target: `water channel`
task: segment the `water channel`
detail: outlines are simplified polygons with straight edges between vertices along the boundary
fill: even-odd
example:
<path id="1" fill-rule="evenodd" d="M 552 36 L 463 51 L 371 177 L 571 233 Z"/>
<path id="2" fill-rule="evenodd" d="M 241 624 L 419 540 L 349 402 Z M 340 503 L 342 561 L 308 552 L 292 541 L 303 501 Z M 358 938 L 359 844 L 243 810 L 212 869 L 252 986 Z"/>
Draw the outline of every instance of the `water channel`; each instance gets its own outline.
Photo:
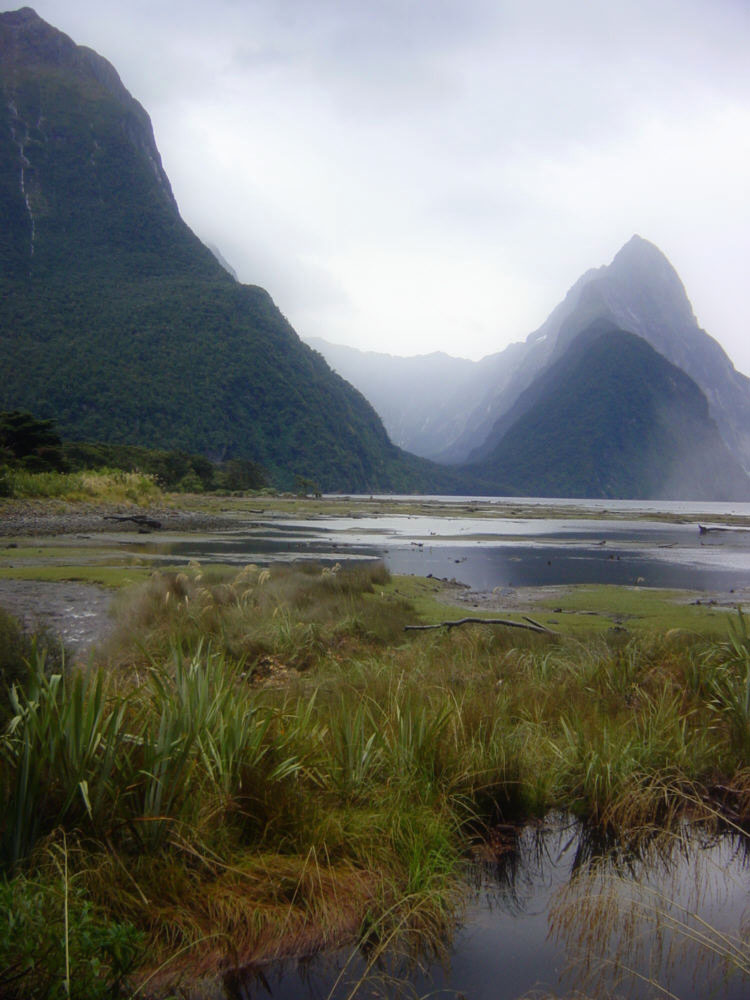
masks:
<path id="1" fill-rule="evenodd" d="M 470 499 L 459 517 L 431 512 L 422 497 L 425 513 L 320 517 L 311 520 L 271 519 L 245 522 L 238 531 L 181 540 L 131 541 L 128 546 L 165 562 L 190 559 L 237 564 L 306 559 L 328 563 L 356 559 L 382 559 L 392 572 L 456 580 L 476 591 L 574 584 L 612 584 L 729 593 L 750 589 L 750 528 L 736 524 L 737 518 L 750 519 L 750 504 L 730 505 L 618 501 L 565 501 L 536 501 L 554 507 L 554 516 L 506 516 L 508 501 L 504 501 L 498 516 L 492 516 L 492 502 L 482 501 L 482 516 L 472 516 Z M 702 515 L 703 533 L 693 518 Z M 568 504 L 572 516 L 564 516 Z"/>

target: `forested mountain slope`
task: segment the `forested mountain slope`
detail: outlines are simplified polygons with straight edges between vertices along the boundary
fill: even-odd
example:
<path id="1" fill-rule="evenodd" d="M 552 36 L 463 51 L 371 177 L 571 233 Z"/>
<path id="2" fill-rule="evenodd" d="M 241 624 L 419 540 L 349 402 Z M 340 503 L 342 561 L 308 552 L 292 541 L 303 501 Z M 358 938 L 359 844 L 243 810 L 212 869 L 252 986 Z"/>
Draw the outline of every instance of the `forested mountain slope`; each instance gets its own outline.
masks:
<path id="1" fill-rule="evenodd" d="M 65 437 L 188 449 L 216 458 L 245 457 L 263 464 L 280 485 L 292 485 L 297 475 L 314 479 L 324 489 L 361 490 L 447 488 L 441 471 L 399 451 L 391 442 L 371 405 L 300 340 L 263 288 L 238 284 L 182 221 L 158 152 L 148 115 L 126 90 L 112 66 L 93 51 L 82 48 L 26 8 L 0 15 L 0 365 L 0 410 L 22 409 L 55 419 Z"/>
<path id="2" fill-rule="evenodd" d="M 690 377 L 655 351 L 642 337 L 621 330 L 607 320 L 598 320 L 569 343 L 564 353 L 522 393 L 506 417 L 507 427 L 483 458 L 466 469 L 486 480 L 498 494 L 619 498 L 687 498 L 701 500 L 750 500 L 750 481 L 722 441 L 703 393 Z"/>

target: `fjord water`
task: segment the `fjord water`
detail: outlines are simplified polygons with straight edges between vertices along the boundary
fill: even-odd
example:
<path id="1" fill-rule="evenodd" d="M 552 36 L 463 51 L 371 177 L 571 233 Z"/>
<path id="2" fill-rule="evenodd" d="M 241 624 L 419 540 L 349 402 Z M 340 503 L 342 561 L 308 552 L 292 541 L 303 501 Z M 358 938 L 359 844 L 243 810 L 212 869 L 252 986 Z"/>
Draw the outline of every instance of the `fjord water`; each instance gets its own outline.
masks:
<path id="1" fill-rule="evenodd" d="M 497 517 L 492 512 L 492 501 L 485 498 L 420 498 L 383 498 L 383 500 L 420 501 L 420 513 L 319 517 L 304 520 L 259 518 L 234 532 L 162 546 L 158 543 L 142 546 L 171 557 L 237 563 L 305 559 L 333 562 L 348 559 L 381 558 L 392 572 L 454 579 L 477 591 L 522 587 L 574 584 L 632 585 L 730 593 L 750 586 L 750 530 L 733 527 L 701 534 L 695 516 L 711 528 L 726 528 L 728 517 L 750 518 L 750 504 L 721 504 L 650 501 L 623 501 L 517 500 L 526 516 L 508 516 L 509 499 L 498 500 Z M 527 516 L 535 506 L 552 516 Z M 481 516 L 474 515 L 481 505 Z"/>

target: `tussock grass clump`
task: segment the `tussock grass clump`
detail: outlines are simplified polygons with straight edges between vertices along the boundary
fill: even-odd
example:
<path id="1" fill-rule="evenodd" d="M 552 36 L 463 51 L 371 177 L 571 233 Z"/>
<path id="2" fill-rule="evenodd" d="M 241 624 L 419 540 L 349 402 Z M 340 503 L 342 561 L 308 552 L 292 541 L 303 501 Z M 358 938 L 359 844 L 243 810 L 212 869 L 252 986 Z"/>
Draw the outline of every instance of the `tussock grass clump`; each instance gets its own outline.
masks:
<path id="1" fill-rule="evenodd" d="M 159 573 L 119 605 L 119 626 L 96 667 L 86 672 L 48 671 L 37 654 L 9 697 L 9 724 L 0 738 L 0 862 L 10 880 L 42 876 L 44 851 L 62 835 L 78 845 L 69 862 L 77 885 L 105 924 L 132 926 L 145 942 L 141 965 L 194 974 L 349 939 L 386 941 L 405 930 L 433 942 L 450 927 L 466 850 L 494 824 L 518 821 L 556 809 L 579 814 L 604 838 L 635 838 L 678 825 L 685 816 L 750 821 L 750 770 L 743 756 L 743 696 L 747 683 L 747 639 L 741 619 L 725 643 L 672 634 L 588 642 L 506 632 L 490 627 L 403 635 L 403 624 L 417 617 L 410 603 L 391 591 L 384 568 L 246 567 L 238 573 L 215 575 L 194 565 L 180 573 Z"/>
<path id="2" fill-rule="evenodd" d="M 11 711 L 10 693 L 14 685 L 23 684 L 28 674 L 28 664 L 31 659 L 42 657 L 48 670 L 61 670 L 64 658 L 64 651 L 57 640 L 48 632 L 39 632 L 32 636 L 23 629 L 21 622 L 5 610 L 0 607 L 0 726 L 6 720 Z"/>
<path id="3" fill-rule="evenodd" d="M 312 567 L 300 569 L 281 566 L 263 569 L 251 564 L 234 575 L 218 575 L 193 563 L 185 572 L 155 574 L 146 586 L 126 597 L 119 611 L 119 624 L 107 652 L 112 661 L 134 665 L 133 635 L 137 635 L 141 662 L 164 655 L 176 644 L 187 653 L 208 639 L 216 650 L 250 671 L 264 656 L 274 656 L 298 670 L 305 670 L 330 658 L 337 659 L 362 646 L 381 649 L 402 639 L 402 627 L 413 613 L 408 602 L 383 590 L 389 575 L 380 563 L 343 572 L 338 565 L 331 568 Z"/>

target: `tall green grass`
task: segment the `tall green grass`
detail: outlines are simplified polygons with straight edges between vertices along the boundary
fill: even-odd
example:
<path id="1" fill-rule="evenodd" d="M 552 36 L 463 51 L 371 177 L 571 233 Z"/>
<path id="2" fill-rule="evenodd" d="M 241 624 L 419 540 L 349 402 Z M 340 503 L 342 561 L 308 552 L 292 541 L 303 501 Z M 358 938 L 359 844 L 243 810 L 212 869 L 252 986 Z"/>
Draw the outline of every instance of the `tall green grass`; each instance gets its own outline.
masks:
<path id="1" fill-rule="evenodd" d="M 402 633 L 416 611 L 391 591 L 382 566 L 352 571 L 249 567 L 232 575 L 213 575 L 196 565 L 178 574 L 158 574 L 122 601 L 115 633 L 90 671 L 46 670 L 43 655 L 31 656 L 27 675 L 11 690 L 8 725 L 0 739 L 0 864 L 11 879 L 35 877 L 45 870 L 41 860 L 62 834 L 74 845 L 75 882 L 105 921 L 132 926 L 144 935 L 152 968 L 167 960 L 166 976 L 352 939 L 388 936 L 397 928 L 434 936 L 447 930 L 466 851 L 494 823 L 520 821 L 553 809 L 573 810 L 611 837 L 678 824 L 682 815 L 721 811 L 714 790 L 722 786 L 741 822 L 750 819 L 745 743 L 748 642 L 741 618 L 721 644 L 671 634 L 585 643 L 481 628 L 438 635 Z"/>

